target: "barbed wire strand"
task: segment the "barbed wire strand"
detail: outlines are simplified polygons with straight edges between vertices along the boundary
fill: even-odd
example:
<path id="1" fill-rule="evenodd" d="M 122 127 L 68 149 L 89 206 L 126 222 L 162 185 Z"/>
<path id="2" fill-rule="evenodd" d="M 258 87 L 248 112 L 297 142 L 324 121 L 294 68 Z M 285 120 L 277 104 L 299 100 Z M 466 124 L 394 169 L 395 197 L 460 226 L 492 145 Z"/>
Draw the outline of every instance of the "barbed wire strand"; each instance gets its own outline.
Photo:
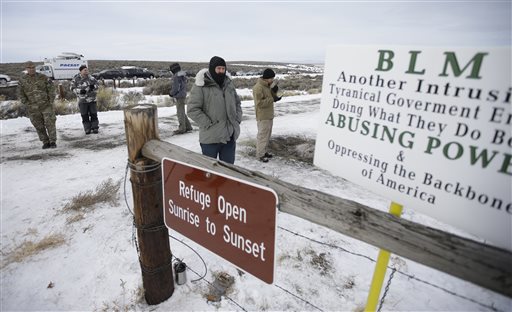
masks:
<path id="1" fill-rule="evenodd" d="M 302 298 L 296 295 L 280 286 L 276 284 L 274 284 L 274 286 L 281 289 L 287 293 L 298 299 L 302 301 L 323 312 L 324 310 L 321 309 L 305 299 Z"/>
<path id="2" fill-rule="evenodd" d="M 502 311 L 495 307 L 487 304 L 482 303 L 471 298 L 459 294 L 455 292 L 422 279 L 410 274 L 408 274 L 397 269 L 396 268 L 396 272 L 409 278 L 425 284 L 443 291 L 449 294 L 471 302 L 491 310 L 494 311 Z M 292 231 L 282 227 L 278 225 L 278 228 L 295 235 L 322 245 L 328 246 L 333 248 L 338 249 L 356 256 L 364 258 L 372 262 L 376 262 L 375 260 L 368 256 L 350 251 L 342 247 L 335 245 L 327 243 L 322 242 Z M 388 266 L 389 269 L 395 269 L 392 267 Z"/>
<path id="3" fill-rule="evenodd" d="M 242 310 L 247 312 L 248 310 L 246 309 L 233 299 L 225 294 L 223 296 L 239 307 Z M 216 288 L 213 283 L 208 280 L 205 278 L 202 279 L 202 280 L 209 284 L 211 287 Z M 201 276 L 197 272 L 188 266 L 186 267 L 190 269 L 191 273 L 192 272 L 198 276 Z"/>
<path id="4" fill-rule="evenodd" d="M 501 311 L 495 307 L 477 301 L 473 299 L 459 294 L 440 286 L 401 271 L 393 267 L 387 267 L 393 270 L 393 271 L 388 282 L 387 289 L 383 295 L 379 308 L 380 311 L 383 303 L 393 276 L 395 272 L 407 277 L 443 291 L 449 294 L 471 302 L 491 310 L 494 311 Z M 160 163 L 149 165 L 136 165 L 139 167 L 151 169 L 147 170 L 132 169 L 135 165 L 128 160 L 125 173 L 124 186 L 124 197 L 127 208 L 131 215 L 134 216 L 133 210 L 131 210 L 127 199 L 126 186 L 128 171 L 130 168 L 132 172 L 140 173 L 151 172 L 157 170 L 161 165 Z M 372 262 L 376 262 L 374 259 L 363 254 L 357 253 L 336 245 L 319 241 L 295 232 L 278 225 L 278 228 L 297 236 L 314 242 L 322 245 L 341 250 L 352 255 L 364 258 Z M 213 286 L 214 285 L 205 278 L 207 274 L 207 267 L 206 263 L 196 250 L 182 241 L 170 235 L 169 236 L 191 249 L 201 260 L 205 268 L 205 273 L 202 275 L 194 271 L 191 267 L 187 265 L 187 268 L 197 275 L 199 278 L 190 282 L 196 282 L 202 280 Z M 273 285 L 277 287 L 289 294 L 319 310 L 324 311 L 319 308 L 305 299 L 295 294 L 276 284 Z M 136 248 L 138 256 L 140 253 L 135 233 L 135 223 L 133 223 L 132 240 Z M 224 296 L 245 311 L 248 311 L 231 298 Z M 175 258 L 179 260 L 176 256 Z"/>

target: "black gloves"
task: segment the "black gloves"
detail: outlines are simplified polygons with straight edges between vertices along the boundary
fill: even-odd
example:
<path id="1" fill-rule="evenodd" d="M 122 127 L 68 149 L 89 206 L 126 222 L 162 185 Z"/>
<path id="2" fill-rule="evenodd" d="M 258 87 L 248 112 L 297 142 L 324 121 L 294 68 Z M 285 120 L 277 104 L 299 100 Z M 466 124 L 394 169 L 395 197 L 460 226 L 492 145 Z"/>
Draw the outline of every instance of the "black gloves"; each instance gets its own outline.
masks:
<path id="1" fill-rule="evenodd" d="M 90 90 L 91 92 L 95 90 L 95 89 L 94 85 L 89 85 L 89 86 L 83 89 L 82 90 L 81 88 L 79 93 L 82 95 L 85 95 L 87 92 L 87 90 Z"/>
<path id="2" fill-rule="evenodd" d="M 279 88 L 278 85 L 276 85 L 270 89 L 275 93 L 277 93 Z"/>
<path id="3" fill-rule="evenodd" d="M 274 102 L 280 101 L 282 98 L 283 97 L 274 97 Z"/>

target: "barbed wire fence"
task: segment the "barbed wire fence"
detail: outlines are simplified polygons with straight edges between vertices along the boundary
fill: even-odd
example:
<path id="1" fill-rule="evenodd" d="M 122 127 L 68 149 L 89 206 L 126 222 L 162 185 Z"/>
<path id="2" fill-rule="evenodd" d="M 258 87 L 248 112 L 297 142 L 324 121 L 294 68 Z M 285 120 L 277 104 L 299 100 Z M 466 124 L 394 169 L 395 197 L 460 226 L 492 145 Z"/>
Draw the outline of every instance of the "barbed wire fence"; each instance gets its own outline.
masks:
<path id="1" fill-rule="evenodd" d="M 419 282 L 442 291 L 448 294 L 473 303 L 491 311 L 502 312 L 506 312 L 499 309 L 492 305 L 486 304 L 435 284 L 426 280 L 419 278 L 414 275 L 406 273 L 392 266 L 387 266 L 391 271 L 383 293 L 381 297 L 377 311 L 381 311 L 382 307 L 384 306 L 386 297 L 391 287 L 392 281 L 396 273 L 404 276 L 411 280 Z M 278 229 L 303 239 L 347 253 L 367 260 L 374 263 L 377 261 L 372 258 L 363 254 L 351 251 L 340 246 L 320 241 L 293 231 L 281 226 L 277 226 Z M 208 270 L 206 262 L 201 256 L 199 252 L 181 240 L 169 235 L 169 237 L 177 241 L 192 250 L 202 262 L 204 267 L 204 273 L 200 274 L 188 264 L 185 268 L 198 276 L 198 278 L 190 281 L 194 283 L 203 281 L 211 287 L 215 287 L 215 284 L 206 278 Z M 126 208 L 134 219 L 134 213 L 129 204 L 126 189 L 126 184 L 129 170 L 139 172 L 147 172 L 155 170 L 154 165 L 150 165 L 147 169 L 138 170 L 132 167 L 129 161 L 127 162 L 124 180 L 124 196 Z M 308 300 L 278 284 L 274 283 L 273 286 L 279 289 L 316 310 L 324 312 L 324 310 Z M 243 311 L 248 311 L 252 309 L 247 309 L 240 303 L 226 294 L 222 296 Z M 138 255 L 139 251 L 136 235 L 136 229 L 135 222 L 133 222 L 132 231 L 132 242 Z M 172 253 L 172 261 L 180 261 L 183 260 Z"/>

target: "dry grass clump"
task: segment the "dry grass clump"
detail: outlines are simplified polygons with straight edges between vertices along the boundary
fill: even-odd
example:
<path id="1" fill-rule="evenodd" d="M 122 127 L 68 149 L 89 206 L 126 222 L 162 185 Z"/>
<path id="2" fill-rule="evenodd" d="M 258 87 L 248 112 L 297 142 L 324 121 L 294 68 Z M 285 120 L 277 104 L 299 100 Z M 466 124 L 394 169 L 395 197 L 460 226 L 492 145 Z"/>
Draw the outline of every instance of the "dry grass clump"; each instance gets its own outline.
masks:
<path id="1" fill-rule="evenodd" d="M 100 86 L 97 92 L 97 98 L 96 96 L 98 111 L 104 111 L 115 110 L 120 109 L 120 105 L 118 103 L 118 98 L 119 96 L 117 92 L 110 88 L 106 88 L 105 86 Z"/>
<path id="2" fill-rule="evenodd" d="M 170 97 L 165 97 L 162 99 L 163 98 L 158 98 L 156 99 L 156 103 L 157 107 L 170 107 L 175 106 L 175 104 L 174 99 L 173 99 Z"/>
<path id="3" fill-rule="evenodd" d="M 21 262 L 26 259 L 32 256 L 42 252 L 49 249 L 58 247 L 66 243 L 66 239 L 64 235 L 60 233 L 52 234 L 47 236 L 38 242 L 28 241 L 24 241 L 21 245 L 14 248 L 14 250 L 6 255 L 2 264 L 2 268 L 12 263 L 17 262 Z"/>
<path id="4" fill-rule="evenodd" d="M 146 82 L 146 84 L 143 90 L 143 94 L 146 95 L 167 95 L 170 93 L 171 89 L 171 81 L 168 79 L 162 78 L 158 78 Z"/>
<path id="5" fill-rule="evenodd" d="M 280 136 L 272 137 L 269 143 L 269 149 L 273 152 L 278 156 L 284 157 L 306 163 L 313 164 L 314 151 L 315 147 L 315 139 L 310 138 L 303 136 L 297 135 L 299 136 Z"/>
<path id="6" fill-rule="evenodd" d="M 102 307 L 98 311 L 111 312 L 109 311 L 122 312 L 135 311 L 137 305 L 142 304 L 145 300 L 144 294 L 144 290 L 142 286 L 140 286 L 130 292 L 128 292 L 125 286 L 126 282 L 121 279 L 122 294 L 122 298 L 123 298 L 122 302 L 117 301 L 117 300 L 110 303 L 104 302 Z"/>
<path id="7" fill-rule="evenodd" d="M 98 185 L 94 191 L 81 192 L 77 195 L 72 198 L 70 202 L 63 207 L 63 211 L 69 212 L 70 211 L 74 211 L 78 212 L 84 210 L 93 206 L 100 203 L 109 203 L 113 205 L 118 202 L 118 192 L 120 188 L 121 184 L 121 180 L 115 182 L 110 178 Z"/>
<path id="8" fill-rule="evenodd" d="M 124 103 L 125 106 L 136 105 L 141 101 L 145 99 L 144 98 L 143 94 L 139 93 L 140 92 L 129 91 L 122 96 L 122 100 L 123 100 L 125 104 Z"/>
<path id="9" fill-rule="evenodd" d="M 61 100 L 59 99 L 54 101 L 54 110 L 56 115 L 63 115 L 74 114 L 79 112 L 78 106 L 76 102 L 76 100 L 68 101 L 70 100 Z"/>
<path id="10" fill-rule="evenodd" d="M 315 139 L 309 138 L 305 136 L 297 135 L 299 136 L 279 136 L 271 137 L 269 144 L 269 151 L 276 156 L 288 159 L 293 159 L 308 164 L 313 164 L 315 144 Z M 246 152 L 248 156 L 255 157 L 256 151 L 256 138 L 240 142 L 248 148 Z"/>

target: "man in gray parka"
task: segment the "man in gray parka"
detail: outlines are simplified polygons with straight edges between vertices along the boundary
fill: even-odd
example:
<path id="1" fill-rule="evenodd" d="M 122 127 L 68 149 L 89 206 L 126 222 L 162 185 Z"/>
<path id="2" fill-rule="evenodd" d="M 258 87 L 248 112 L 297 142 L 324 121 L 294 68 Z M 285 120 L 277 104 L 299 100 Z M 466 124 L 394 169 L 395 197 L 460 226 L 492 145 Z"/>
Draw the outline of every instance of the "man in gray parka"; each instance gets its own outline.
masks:
<path id="1" fill-rule="evenodd" d="M 240 133 L 240 125 L 242 117 L 241 101 L 231 80 L 226 74 L 226 62 L 218 56 L 213 56 L 210 61 L 208 69 L 203 69 L 198 72 L 187 103 L 187 112 L 189 117 L 199 125 L 199 140 L 202 150 L 202 154 L 214 158 L 218 158 L 223 161 L 233 164 L 235 160 L 236 142 Z"/>

